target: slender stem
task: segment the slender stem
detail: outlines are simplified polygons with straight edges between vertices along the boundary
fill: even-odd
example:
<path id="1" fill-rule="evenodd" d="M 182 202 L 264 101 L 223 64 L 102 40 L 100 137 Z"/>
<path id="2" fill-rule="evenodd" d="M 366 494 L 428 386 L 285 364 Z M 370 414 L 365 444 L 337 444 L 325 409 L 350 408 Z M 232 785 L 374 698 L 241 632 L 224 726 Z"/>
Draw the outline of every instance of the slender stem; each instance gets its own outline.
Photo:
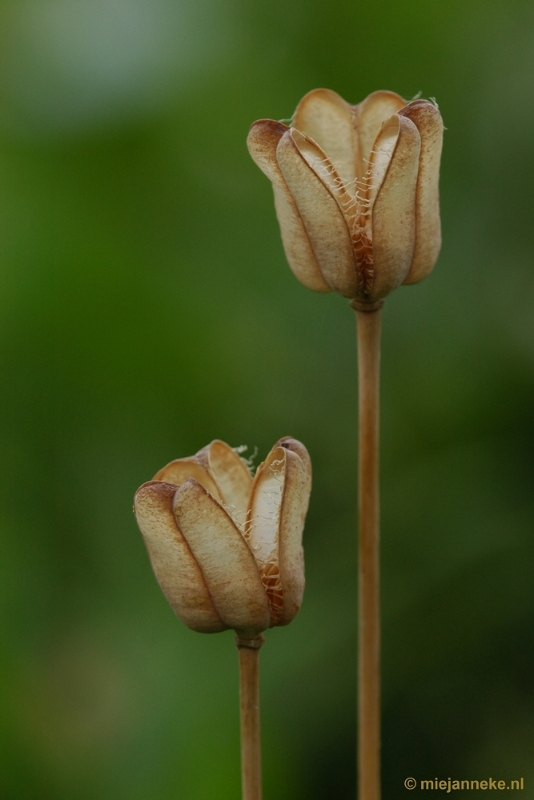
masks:
<path id="1" fill-rule="evenodd" d="M 262 800 L 261 737 L 260 733 L 259 680 L 259 650 L 264 641 L 263 635 L 252 639 L 243 639 L 236 635 L 239 658 L 240 686 L 241 751 L 242 791 L 242 800 Z"/>
<path id="2" fill-rule="evenodd" d="M 380 608 L 379 585 L 379 386 L 381 314 L 380 310 L 364 311 L 356 309 L 358 349 L 359 401 L 359 633 L 358 698 L 358 768 L 359 800 L 379 800 L 380 796 Z"/>

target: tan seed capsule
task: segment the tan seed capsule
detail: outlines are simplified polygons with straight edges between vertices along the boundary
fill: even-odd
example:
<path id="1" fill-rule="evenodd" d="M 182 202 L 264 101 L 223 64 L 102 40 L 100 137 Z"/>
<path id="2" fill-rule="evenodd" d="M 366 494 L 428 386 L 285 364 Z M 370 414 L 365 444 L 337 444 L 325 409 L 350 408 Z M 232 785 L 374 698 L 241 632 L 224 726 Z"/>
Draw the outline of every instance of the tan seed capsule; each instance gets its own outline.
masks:
<path id="1" fill-rule="evenodd" d="M 306 447 L 293 438 L 286 437 L 277 442 L 253 478 L 245 461 L 224 442 L 216 440 L 192 457 L 173 461 L 157 473 L 154 480 L 142 485 L 135 495 L 134 509 L 139 527 L 143 535 L 157 580 L 175 613 L 188 627 L 200 632 L 216 632 L 232 628 L 245 640 L 253 639 L 270 626 L 289 624 L 300 608 L 304 587 L 302 535 L 311 486 L 311 463 Z"/>
<path id="2" fill-rule="evenodd" d="M 247 142 L 252 157 L 273 184 L 276 210 L 287 259 L 297 278 L 307 287 L 318 292 L 335 291 L 352 300 L 357 307 L 370 310 L 399 285 L 418 282 L 428 275 L 436 262 L 441 244 L 438 183 L 443 131 L 441 115 L 435 103 L 419 99 L 408 103 L 397 94 L 387 91 L 374 92 L 357 105 L 350 105 L 332 90 L 318 89 L 308 93 L 298 104 L 290 126 L 271 120 L 259 120 L 252 125 Z"/>

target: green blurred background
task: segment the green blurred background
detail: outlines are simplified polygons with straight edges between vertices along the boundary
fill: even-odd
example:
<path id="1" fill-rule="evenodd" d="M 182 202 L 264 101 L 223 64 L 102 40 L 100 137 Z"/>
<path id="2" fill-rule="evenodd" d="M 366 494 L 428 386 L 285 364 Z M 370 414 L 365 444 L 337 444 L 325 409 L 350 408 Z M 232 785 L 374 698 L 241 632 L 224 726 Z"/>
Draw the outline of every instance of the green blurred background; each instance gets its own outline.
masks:
<path id="1" fill-rule="evenodd" d="M 383 552 L 383 781 L 386 800 L 405 797 L 404 778 L 524 778 L 528 797 L 534 783 L 534 296 L 532 200 L 534 165 L 534 5 L 520 0 L 255 0 L 17 0 L 0 6 L 0 303 L 2 479 L 0 581 L 3 651 L 0 690 L 5 733 L 0 795 L 5 800 L 233 800 L 240 794 L 236 651 L 230 633 L 203 637 L 182 627 L 156 585 L 131 509 L 134 490 L 171 459 L 192 454 L 214 438 L 258 448 L 260 461 L 277 438 L 290 433 L 306 443 L 314 462 L 314 488 L 306 531 L 307 589 L 303 610 L 290 628 L 271 630 L 262 657 L 265 800 L 344 800 L 355 796 L 356 364 L 353 312 L 340 296 L 313 294 L 296 282 L 284 260 L 268 182 L 245 151 L 247 126 L 258 117 L 288 118 L 305 91 L 326 85 L 355 103 L 377 88 L 437 98 L 447 127 L 441 182 L 444 245 L 436 270 L 426 283 L 394 293 L 384 308 L 382 432 Z"/>

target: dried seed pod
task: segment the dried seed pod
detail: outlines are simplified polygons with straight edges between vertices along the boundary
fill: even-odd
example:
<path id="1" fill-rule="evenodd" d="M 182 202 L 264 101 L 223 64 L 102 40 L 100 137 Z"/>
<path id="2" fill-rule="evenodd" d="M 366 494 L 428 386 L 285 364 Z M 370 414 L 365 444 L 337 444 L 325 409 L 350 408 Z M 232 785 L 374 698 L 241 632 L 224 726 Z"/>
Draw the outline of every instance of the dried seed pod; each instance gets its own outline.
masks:
<path id="1" fill-rule="evenodd" d="M 375 92 L 353 107 L 332 90 L 318 89 L 308 93 L 298 104 L 290 126 L 271 120 L 259 120 L 252 125 L 247 142 L 253 159 L 272 182 L 276 209 L 287 259 L 297 278 L 307 287 L 318 292 L 335 291 L 352 300 L 358 308 L 372 310 L 398 285 L 418 282 L 428 275 L 437 260 L 441 244 L 438 183 L 443 131 L 441 115 L 435 103 L 419 99 L 408 103 L 397 94 L 387 91 Z"/>
<path id="2" fill-rule="evenodd" d="M 216 440 L 192 457 L 173 461 L 157 473 L 154 480 L 142 485 L 135 495 L 134 509 L 139 527 L 143 535 L 157 580 L 175 613 L 188 627 L 200 632 L 216 632 L 232 628 L 244 639 L 252 639 L 269 627 L 290 623 L 300 608 L 304 587 L 302 535 L 311 486 L 311 463 L 306 447 L 293 438 L 286 437 L 277 442 L 253 478 L 245 461 L 224 442 Z"/>

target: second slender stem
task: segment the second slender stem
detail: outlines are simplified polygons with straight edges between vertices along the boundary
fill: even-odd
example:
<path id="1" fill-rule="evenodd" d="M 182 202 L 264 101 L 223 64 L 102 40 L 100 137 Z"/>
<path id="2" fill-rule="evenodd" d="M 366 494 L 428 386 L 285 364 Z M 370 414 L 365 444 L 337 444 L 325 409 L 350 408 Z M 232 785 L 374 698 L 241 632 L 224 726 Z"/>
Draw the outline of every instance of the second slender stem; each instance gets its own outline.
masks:
<path id="1" fill-rule="evenodd" d="M 261 756 L 259 679 L 259 650 L 264 641 L 263 635 L 252 639 L 243 639 L 236 635 L 239 658 L 240 690 L 241 748 L 242 800 L 262 800 L 262 779 Z"/>
<path id="2" fill-rule="evenodd" d="M 358 349 L 359 401 L 359 579 L 358 590 L 359 608 L 358 645 L 359 649 L 358 672 L 358 800 L 379 800 L 380 796 L 380 612 L 379 581 L 379 392 L 381 313 L 379 309 L 372 311 L 356 310 Z"/>

